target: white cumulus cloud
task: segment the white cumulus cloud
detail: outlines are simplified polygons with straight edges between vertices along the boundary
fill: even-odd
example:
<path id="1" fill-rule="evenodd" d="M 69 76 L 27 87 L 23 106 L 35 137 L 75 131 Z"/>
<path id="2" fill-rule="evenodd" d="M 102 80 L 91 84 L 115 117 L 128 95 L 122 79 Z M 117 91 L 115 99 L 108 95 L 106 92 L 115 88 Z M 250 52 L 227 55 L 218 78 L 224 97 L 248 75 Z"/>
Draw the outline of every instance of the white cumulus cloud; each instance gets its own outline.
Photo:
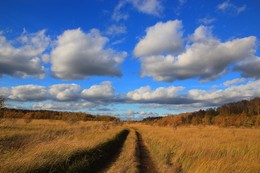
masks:
<path id="1" fill-rule="evenodd" d="M 105 49 L 105 46 L 108 41 L 108 38 L 101 36 L 98 30 L 92 29 L 89 33 L 85 33 L 80 29 L 75 29 L 73 30 L 68 30 L 64 31 L 62 35 L 59 36 L 57 40 L 56 47 L 52 50 L 51 55 L 51 61 L 52 65 L 51 69 L 55 77 L 62 79 L 66 79 L 70 80 L 77 79 L 83 79 L 92 76 L 122 76 L 121 70 L 119 66 L 128 53 L 124 52 L 117 52 L 112 49 Z"/>
<path id="2" fill-rule="evenodd" d="M 9 102 L 6 104 L 11 105 L 12 101 L 22 103 L 18 106 L 23 108 L 23 104 L 27 106 L 25 102 L 35 102 L 32 107 L 34 109 L 47 109 L 70 110 L 82 110 L 86 108 L 91 108 L 102 105 L 106 105 L 118 103 L 123 104 L 129 104 L 134 103 L 141 104 L 145 107 L 159 108 L 163 108 L 171 110 L 174 109 L 178 110 L 181 109 L 194 110 L 205 107 L 212 106 L 219 106 L 225 103 L 239 101 L 243 99 L 249 99 L 260 96 L 260 80 L 251 80 L 246 83 L 244 82 L 239 84 L 240 80 L 234 80 L 226 81 L 227 87 L 224 89 L 212 90 L 192 89 L 187 91 L 181 86 L 159 87 L 152 90 L 150 86 L 145 86 L 129 92 L 118 98 L 111 83 L 107 81 L 97 85 L 92 85 L 91 87 L 84 89 L 76 84 L 62 84 L 52 85 L 48 87 L 36 85 L 25 85 L 10 87 L 0 87 L 1 96 Z M 136 114 L 143 115 L 146 113 L 131 111 L 127 114 Z"/>
<path id="3" fill-rule="evenodd" d="M 44 86 L 34 85 L 23 85 L 19 86 L 16 86 L 11 88 L 11 92 L 7 99 L 9 99 L 17 101 L 38 101 L 45 100 L 49 98 L 49 96 L 48 92 Z"/>
<path id="4" fill-rule="evenodd" d="M 184 87 L 175 87 L 173 86 L 165 88 L 164 87 L 160 87 L 156 89 L 153 92 L 150 87 L 151 86 L 143 86 L 145 87 L 140 87 L 140 88 L 133 91 L 131 91 L 127 93 L 127 97 L 135 101 L 154 102 L 152 101 L 161 102 L 167 101 L 170 99 L 174 99 L 178 97 L 178 92 L 184 89 Z"/>
<path id="5" fill-rule="evenodd" d="M 105 81 L 98 85 L 94 85 L 87 89 L 84 89 L 81 94 L 82 94 L 83 97 L 87 99 L 91 99 L 104 98 L 102 99 L 108 98 L 112 98 L 114 95 L 115 89 L 113 87 L 111 82 L 109 81 Z"/>
<path id="6" fill-rule="evenodd" d="M 165 55 L 161 54 L 157 56 L 157 52 L 150 52 L 151 56 L 141 56 L 142 73 L 141 74 L 142 77 L 148 76 L 149 77 L 153 77 L 154 80 L 159 81 L 163 81 L 170 82 L 176 80 L 180 80 L 192 78 L 199 78 L 200 81 L 208 81 L 213 80 L 226 73 L 231 65 L 238 65 L 242 61 L 251 57 L 255 52 L 256 37 L 252 36 L 247 37 L 243 38 L 238 38 L 224 42 L 222 42 L 216 38 L 212 35 L 210 27 L 200 26 L 194 32 L 190 37 L 189 41 L 186 45 L 185 49 L 181 54 L 176 55 L 169 53 Z M 159 37 L 161 36 L 155 34 L 154 39 Z M 173 39 L 170 41 L 174 42 L 176 40 Z M 159 51 L 161 46 L 158 46 Z"/>
<path id="7" fill-rule="evenodd" d="M 82 90 L 80 86 L 76 84 L 57 84 L 49 87 L 49 92 L 52 97 L 57 100 L 62 101 L 78 100 L 80 98 L 80 94 Z"/>
<path id="8" fill-rule="evenodd" d="M 259 91 L 260 85 L 260 80 L 255 80 L 257 81 L 249 81 L 248 83 L 239 85 L 234 85 L 227 88 L 223 90 L 218 90 L 212 91 L 193 89 L 187 92 L 187 97 L 191 99 L 197 99 L 197 100 L 205 105 L 210 105 L 208 106 L 217 105 L 217 106 L 230 102 L 239 101 L 243 99 L 248 99 L 260 96 L 260 89 Z"/>
<path id="9" fill-rule="evenodd" d="M 163 53 L 175 53 L 179 52 L 182 48 L 183 44 L 182 33 L 183 35 L 182 28 L 182 22 L 178 20 L 173 20 L 175 21 L 170 21 L 163 23 L 164 22 L 159 22 L 152 26 L 146 29 L 146 34 L 138 43 L 135 47 L 134 52 L 135 56 L 136 56 L 140 57 L 153 55 Z"/>
<path id="10" fill-rule="evenodd" d="M 50 38 L 45 35 L 45 30 L 42 30 L 35 33 L 27 33 L 25 30 L 22 35 L 14 40 L 8 40 L 0 31 L 0 77 L 3 75 L 8 75 L 23 78 L 30 77 L 34 77 L 43 78 L 45 74 L 45 69 L 42 63 L 41 56 L 48 46 L 50 42 Z"/>
<path id="11" fill-rule="evenodd" d="M 260 57 L 255 57 L 257 56 L 253 57 L 252 57 L 242 62 L 237 66 L 234 68 L 236 71 L 240 71 L 242 76 L 244 77 L 248 77 L 256 79 L 259 79 L 260 77 Z"/>
<path id="12" fill-rule="evenodd" d="M 98 103 L 110 103 L 114 102 L 119 101 L 118 99 L 124 100 L 124 98 L 117 98 L 115 94 L 115 90 L 110 81 L 104 81 L 99 84 L 90 86 L 89 88 L 83 89 L 80 85 L 76 84 L 59 84 L 51 85 L 47 87 L 38 85 L 23 85 L 12 87 L 0 87 L 0 97 L 7 99 L 5 100 L 16 101 L 52 101 L 66 103 L 64 102 L 79 103 L 85 102 Z M 41 103 L 45 105 L 50 105 L 43 102 Z"/>

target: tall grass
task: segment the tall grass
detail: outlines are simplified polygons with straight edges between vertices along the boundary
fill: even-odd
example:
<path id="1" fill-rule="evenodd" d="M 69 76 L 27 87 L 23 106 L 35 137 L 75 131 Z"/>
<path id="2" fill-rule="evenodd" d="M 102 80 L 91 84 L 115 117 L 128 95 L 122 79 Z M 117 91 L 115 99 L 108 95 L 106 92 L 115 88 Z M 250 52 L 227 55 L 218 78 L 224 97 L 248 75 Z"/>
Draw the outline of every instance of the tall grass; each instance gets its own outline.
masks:
<path id="1" fill-rule="evenodd" d="M 152 157 L 156 164 L 159 172 L 185 172 L 192 173 L 196 172 L 223 173 L 228 173 L 232 172 L 239 173 L 260 173 L 260 129 L 234 128 L 223 128 L 212 126 L 184 126 L 175 128 L 167 127 L 150 126 L 141 124 L 133 124 L 127 125 L 131 132 L 122 131 L 126 126 L 122 126 L 114 123 L 94 122 L 77 122 L 71 123 L 60 121 L 34 120 L 28 124 L 21 120 L 16 121 L 6 120 L 0 124 L 0 172 L 6 173 L 11 172 L 32 172 L 36 170 L 45 170 L 41 168 L 62 167 L 65 162 L 64 171 L 69 168 L 65 164 L 70 164 L 73 159 L 77 159 L 83 155 L 90 156 L 94 155 L 101 158 L 110 157 L 107 152 L 105 157 L 101 156 L 103 154 L 99 149 L 110 150 L 114 144 L 118 149 L 123 145 L 121 152 L 118 158 L 106 172 L 128 172 L 130 173 L 139 172 L 138 166 L 139 162 L 137 152 L 138 148 L 137 141 L 136 130 L 142 135 L 142 139 L 146 143 Z M 92 164 L 92 161 L 89 162 L 88 158 L 76 160 L 76 162 L 72 162 L 71 170 L 78 170 L 79 167 L 88 163 Z M 125 138 L 118 138 L 119 134 Z M 122 144 L 127 135 L 127 140 Z M 122 141 L 120 142 L 114 142 L 110 141 Z M 104 166 L 102 162 L 100 166 Z"/>
<path id="2" fill-rule="evenodd" d="M 101 122 L 78 122 L 77 124 L 69 125 L 68 123 L 60 121 L 35 120 L 29 124 L 25 124 L 22 120 L 15 122 L 15 125 L 8 122 L 2 123 L 0 126 L 0 152 L 0 172 L 6 173 L 7 172 L 29 172 L 32 170 L 36 170 L 39 168 L 58 164 L 66 161 L 72 155 L 77 152 L 84 151 L 92 148 L 113 138 L 116 134 L 120 132 L 123 128 L 110 123 L 109 124 Z M 10 143 L 14 143 L 14 147 L 9 147 Z"/>
<path id="3" fill-rule="evenodd" d="M 197 172 L 224 173 L 228 173 L 232 172 L 237 173 L 255 173 L 260 172 L 260 129 L 223 128 L 216 127 L 212 126 L 208 127 L 193 126 L 189 127 L 182 127 L 175 129 L 168 127 L 158 127 L 143 125 L 135 125 L 136 127 L 142 135 L 148 146 L 161 172 L 185 172 L 192 173 Z"/>

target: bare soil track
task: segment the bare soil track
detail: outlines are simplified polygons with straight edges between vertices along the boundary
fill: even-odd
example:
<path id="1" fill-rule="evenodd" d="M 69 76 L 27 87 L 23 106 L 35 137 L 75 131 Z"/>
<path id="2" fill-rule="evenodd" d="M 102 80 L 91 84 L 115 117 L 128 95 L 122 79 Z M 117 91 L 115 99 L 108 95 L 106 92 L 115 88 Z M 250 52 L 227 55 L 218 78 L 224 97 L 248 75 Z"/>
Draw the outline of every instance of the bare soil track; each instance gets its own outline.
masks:
<path id="1" fill-rule="evenodd" d="M 154 163 L 150 155 L 150 153 L 148 149 L 144 143 L 144 142 L 140 133 L 138 132 L 136 132 L 137 137 L 138 141 L 139 154 L 140 166 L 139 168 L 141 173 L 155 173 L 159 172 L 157 171 Z"/>

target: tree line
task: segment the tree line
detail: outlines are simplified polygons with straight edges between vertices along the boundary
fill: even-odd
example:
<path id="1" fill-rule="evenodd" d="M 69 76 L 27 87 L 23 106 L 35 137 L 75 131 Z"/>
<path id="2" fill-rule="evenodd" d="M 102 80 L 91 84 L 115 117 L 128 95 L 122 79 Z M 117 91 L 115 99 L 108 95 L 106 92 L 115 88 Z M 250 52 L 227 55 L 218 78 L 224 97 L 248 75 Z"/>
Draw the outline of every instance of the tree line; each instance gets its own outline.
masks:
<path id="1" fill-rule="evenodd" d="M 260 98 L 255 98 L 251 100 L 244 100 L 237 102 L 228 103 L 216 108 L 210 108 L 205 110 L 201 110 L 189 113 L 185 113 L 177 115 L 169 115 L 165 117 L 157 118 L 147 118 L 142 121 L 147 123 L 156 124 L 162 126 L 166 126 L 170 125 L 174 126 L 185 125 L 213 125 L 226 126 L 224 127 L 230 126 L 234 126 L 238 127 L 243 126 L 247 127 L 260 126 Z"/>
<path id="2" fill-rule="evenodd" d="M 33 119 L 44 119 L 55 120 L 74 121 L 119 121 L 119 119 L 113 116 L 107 115 L 93 115 L 88 113 L 82 112 L 64 112 L 60 111 L 40 110 L 33 110 L 17 109 L 5 108 L 4 105 L 4 101 L 1 97 L 0 100 L 0 118 L 15 119 L 24 119 L 29 121 Z"/>

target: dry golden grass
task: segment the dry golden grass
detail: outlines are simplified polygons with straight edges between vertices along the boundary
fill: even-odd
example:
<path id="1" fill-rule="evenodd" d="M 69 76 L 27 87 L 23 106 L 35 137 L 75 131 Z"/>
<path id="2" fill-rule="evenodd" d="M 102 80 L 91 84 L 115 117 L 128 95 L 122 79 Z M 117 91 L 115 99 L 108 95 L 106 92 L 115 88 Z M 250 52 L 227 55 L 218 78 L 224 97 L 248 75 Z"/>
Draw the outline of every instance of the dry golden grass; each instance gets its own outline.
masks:
<path id="1" fill-rule="evenodd" d="M 14 123 L 6 121 L 0 125 L 0 172 L 29 172 L 40 167 L 43 167 L 53 165 L 62 161 L 66 161 L 73 153 L 92 148 L 99 144 L 109 140 L 122 130 L 122 127 L 114 125 L 113 123 L 93 122 L 78 122 L 77 124 L 69 125 L 68 123 L 60 121 L 36 120 L 32 121 L 30 124 L 26 124 L 21 120 Z M 14 147 L 9 147 L 11 143 Z"/>
<path id="2" fill-rule="evenodd" d="M 208 127 L 200 127 L 196 126 L 186 127 L 179 127 L 177 130 L 169 127 L 158 127 L 138 124 L 140 125 L 134 125 L 142 135 L 144 140 L 148 145 L 152 156 L 155 160 L 158 168 L 160 168 L 160 172 L 171 172 L 204 173 L 204 172 L 211 173 L 246 173 L 255 173 L 260 172 L 260 129 L 225 128 L 221 128 L 212 126 Z"/>
<path id="3" fill-rule="evenodd" d="M 138 173 L 139 171 L 138 167 L 139 161 L 137 157 L 137 138 L 135 130 L 131 129 L 130 128 L 130 132 L 125 142 L 119 157 L 118 157 L 117 161 L 113 164 L 111 168 L 109 168 L 107 172 L 110 173 Z"/>
<path id="4" fill-rule="evenodd" d="M 150 152 L 151 156 L 156 163 L 159 172 L 163 172 L 216 173 L 228 173 L 232 172 L 237 173 L 260 173 L 260 129 L 236 128 L 223 128 L 212 126 L 193 126 L 187 127 L 183 126 L 176 129 L 169 127 L 150 126 L 141 124 L 132 124 L 125 126 L 121 126 L 113 123 L 97 122 L 70 122 L 42 120 L 34 120 L 27 125 L 22 119 L 17 121 L 11 120 L 6 120 L 0 124 L 0 172 L 31 172 L 38 168 L 55 165 L 65 162 L 72 154 L 94 148 L 100 144 L 105 142 L 111 139 L 123 129 L 127 127 L 131 130 L 115 163 L 105 172 L 126 172 L 130 173 L 139 172 L 138 165 L 139 163 L 137 151 L 137 138 L 135 133 L 135 129 L 140 133 Z"/>

